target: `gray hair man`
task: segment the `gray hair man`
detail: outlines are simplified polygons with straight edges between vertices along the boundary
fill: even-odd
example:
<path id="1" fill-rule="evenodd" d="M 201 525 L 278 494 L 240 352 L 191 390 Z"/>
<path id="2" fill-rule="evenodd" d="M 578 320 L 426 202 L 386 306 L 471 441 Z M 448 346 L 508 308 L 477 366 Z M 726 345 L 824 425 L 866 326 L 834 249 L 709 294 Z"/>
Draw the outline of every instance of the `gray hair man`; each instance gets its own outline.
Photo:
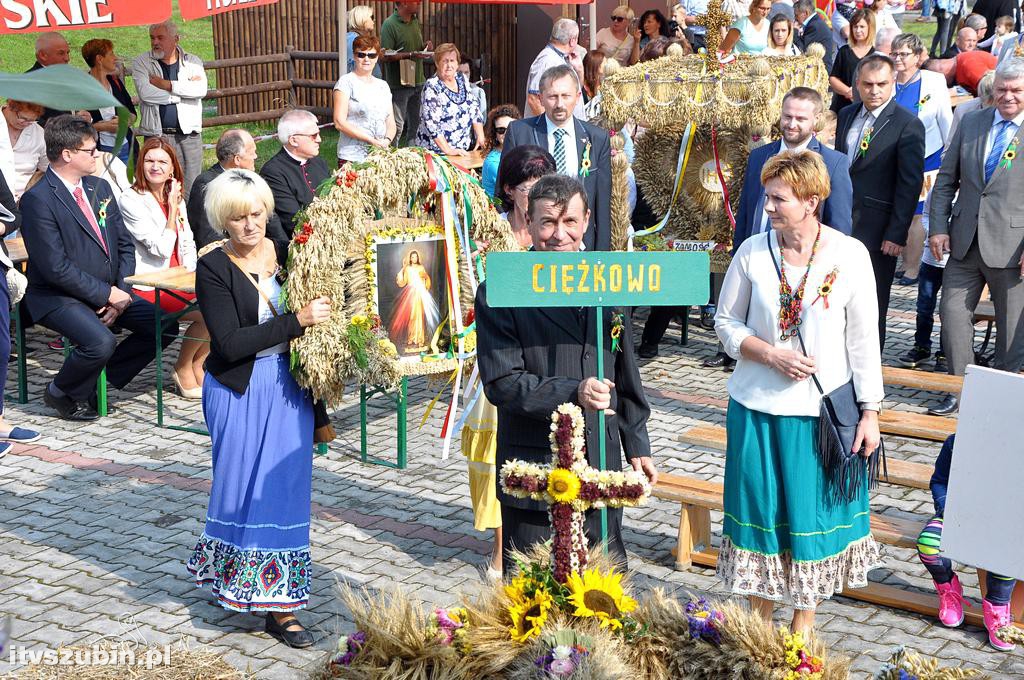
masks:
<path id="1" fill-rule="evenodd" d="M 54 65 L 67 65 L 70 60 L 70 48 L 66 39 L 59 32 L 47 32 L 39 35 L 35 42 L 35 51 L 36 61 L 27 72 L 31 72 Z M 45 127 L 46 123 L 56 116 L 68 113 L 72 113 L 91 123 L 93 117 L 86 111 L 78 111 L 74 112 L 51 109 L 47 107 L 37 121 L 41 127 Z"/>
<path id="2" fill-rule="evenodd" d="M 318 186 L 331 175 L 326 163 L 319 155 L 321 138 L 317 117 L 306 110 L 294 109 L 284 114 L 278 124 L 278 138 L 283 148 L 265 163 L 259 173 L 269 185 L 274 195 L 276 213 L 286 236 L 290 241 L 295 225 L 295 216 L 313 201 Z"/>
<path id="3" fill-rule="evenodd" d="M 243 129 L 229 129 L 223 133 L 216 143 L 215 152 L 218 161 L 198 176 L 187 201 L 187 212 L 189 221 L 197 247 L 201 248 L 222 238 L 209 222 L 205 208 L 206 189 L 209 184 L 226 170 L 235 169 L 243 169 L 255 172 L 255 165 L 258 157 L 256 143 L 251 134 Z M 267 225 L 267 237 L 276 242 L 288 242 L 275 215 L 271 215 Z"/>
<path id="4" fill-rule="evenodd" d="M 194 181 L 202 170 L 202 99 L 207 95 L 208 83 L 203 62 L 199 57 L 184 51 L 179 44 L 179 34 L 176 24 L 170 20 L 149 26 L 151 50 L 138 56 L 132 63 L 131 71 L 139 96 L 139 119 L 138 132 L 147 138 L 158 136 L 164 137 L 176 152 L 184 173 L 185 195 L 189 195 Z"/>
<path id="5" fill-rule="evenodd" d="M 646 422 L 650 413 L 638 371 L 630 333 L 623 334 L 623 351 L 613 352 L 608 334 L 597 343 L 592 332 L 598 311 L 592 308 L 493 308 L 488 305 L 487 281 L 478 288 L 475 306 L 478 334 L 478 363 L 485 396 L 498 408 L 496 468 L 513 458 L 540 464 L 550 459 L 549 427 L 552 412 L 565 402 L 577 403 L 584 409 L 586 446 L 590 465 L 597 465 L 598 438 L 597 409 L 608 409 L 607 469 L 620 470 L 627 464 L 644 473 L 651 483 L 656 483 L 658 474 L 651 454 Z M 550 174 L 539 179 L 529 193 L 529 229 L 535 251 L 577 252 L 582 248 L 588 223 L 588 199 L 581 183 L 576 178 Z M 512 497 L 499 488 L 496 494 L 501 505 L 503 567 L 507 575 L 512 565 L 511 549 L 527 550 L 533 545 L 547 541 L 552 536 L 545 503 Z M 622 536 L 622 509 L 608 509 L 608 551 L 626 567 L 626 553 Z M 584 530 L 593 546 L 600 542 L 600 511 L 587 511 Z M 597 352 L 602 352 L 604 374 L 597 374 Z M 611 308 L 599 311 L 610 319 Z"/>
<path id="6" fill-rule="evenodd" d="M 1024 332 L 1020 331 L 1024 306 L 1024 229 L 1013 228 L 1024 224 L 1024 204 L 1019 199 L 1019 188 L 1024 180 L 1024 163 L 1012 161 L 1024 116 L 1024 59 L 1011 59 L 996 68 L 994 87 L 995 107 L 979 109 L 965 116 L 947 146 L 931 199 L 929 248 L 939 260 L 947 252 L 951 253 L 943 277 L 941 313 L 943 345 L 948 355 L 950 374 L 963 375 L 966 365 L 973 360 L 973 313 L 985 284 L 992 293 L 997 330 L 994 368 L 1016 373 L 1024 366 Z M 946 415 L 957 411 L 956 397 L 950 397 L 933 411 Z M 951 210 L 956 198 L 956 211 Z"/>
<path id="7" fill-rule="evenodd" d="M 576 117 L 585 120 L 584 104 L 582 96 L 583 70 L 583 59 L 587 51 L 578 45 L 579 27 L 575 21 L 567 18 L 560 18 L 554 22 L 549 42 L 540 52 L 531 64 L 527 82 L 527 99 L 523 110 L 528 115 L 539 115 L 545 111 L 540 99 L 541 91 L 541 77 L 551 68 L 562 65 L 568 65 L 575 78 L 577 89 L 580 93 L 573 112 Z"/>

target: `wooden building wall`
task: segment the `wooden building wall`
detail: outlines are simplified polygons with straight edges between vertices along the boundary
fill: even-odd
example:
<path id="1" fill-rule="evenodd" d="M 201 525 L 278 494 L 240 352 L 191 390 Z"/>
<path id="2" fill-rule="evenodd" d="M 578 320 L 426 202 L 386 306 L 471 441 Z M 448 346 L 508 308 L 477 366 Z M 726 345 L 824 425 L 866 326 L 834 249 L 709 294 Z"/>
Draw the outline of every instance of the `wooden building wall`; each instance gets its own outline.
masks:
<path id="1" fill-rule="evenodd" d="M 215 58 L 222 59 L 283 52 L 289 46 L 299 50 L 336 52 L 338 48 L 337 12 L 339 0 L 282 0 L 276 4 L 245 9 L 214 16 Z M 515 7 L 511 5 L 477 5 L 423 1 L 419 16 L 425 39 L 435 43 L 452 42 L 465 54 L 474 59 L 484 55 L 489 63 L 491 83 L 484 86 L 488 96 L 488 105 L 515 101 L 517 77 Z M 218 75 L 218 87 L 237 87 L 288 78 L 287 64 L 280 63 L 222 69 Z M 241 95 L 219 100 L 219 114 L 246 113 L 290 105 L 288 91 Z M 337 61 L 297 61 L 295 78 L 318 80 L 337 80 L 339 74 Z M 330 107 L 330 91 L 300 87 L 297 93 L 298 105 Z M 393 10 L 394 2 L 348 0 L 350 8 L 363 3 L 373 6 L 378 27 Z"/>

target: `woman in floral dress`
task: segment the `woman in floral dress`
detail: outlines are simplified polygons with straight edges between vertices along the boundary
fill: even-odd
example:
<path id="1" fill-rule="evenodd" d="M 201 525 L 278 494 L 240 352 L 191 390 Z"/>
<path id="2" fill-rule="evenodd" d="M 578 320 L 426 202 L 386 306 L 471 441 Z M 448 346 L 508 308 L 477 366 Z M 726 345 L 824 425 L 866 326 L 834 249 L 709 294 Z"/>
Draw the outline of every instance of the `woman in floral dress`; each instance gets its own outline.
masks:
<path id="1" fill-rule="evenodd" d="M 483 121 L 484 112 L 480 111 L 476 98 L 469 95 L 465 79 L 458 71 L 460 52 L 453 43 L 443 43 L 434 50 L 434 59 L 438 74 L 426 81 L 423 91 L 420 118 L 415 144 L 434 152 L 449 155 L 464 155 L 467 151 L 481 148 L 484 141 Z"/>

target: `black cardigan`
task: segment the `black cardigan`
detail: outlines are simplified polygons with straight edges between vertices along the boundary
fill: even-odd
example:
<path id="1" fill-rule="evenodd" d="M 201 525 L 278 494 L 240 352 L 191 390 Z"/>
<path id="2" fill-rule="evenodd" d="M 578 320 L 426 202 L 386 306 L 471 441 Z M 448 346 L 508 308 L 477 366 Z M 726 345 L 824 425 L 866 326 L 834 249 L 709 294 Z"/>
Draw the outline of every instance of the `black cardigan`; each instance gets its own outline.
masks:
<path id="1" fill-rule="evenodd" d="M 243 273 L 219 247 L 199 259 L 196 272 L 196 290 L 199 306 L 211 337 L 211 350 L 206 362 L 206 369 L 222 384 L 243 395 L 249 384 L 256 353 L 304 334 L 295 313 L 282 314 L 260 324 L 258 318 L 259 292 Z M 286 249 L 278 246 L 277 252 L 279 263 L 284 260 Z"/>

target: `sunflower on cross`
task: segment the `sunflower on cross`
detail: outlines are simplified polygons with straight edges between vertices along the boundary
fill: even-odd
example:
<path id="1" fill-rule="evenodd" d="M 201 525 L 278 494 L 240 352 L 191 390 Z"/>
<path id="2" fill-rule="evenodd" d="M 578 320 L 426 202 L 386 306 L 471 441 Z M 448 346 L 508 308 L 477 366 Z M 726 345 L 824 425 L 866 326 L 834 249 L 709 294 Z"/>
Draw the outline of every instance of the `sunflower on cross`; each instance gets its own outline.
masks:
<path id="1" fill-rule="evenodd" d="M 581 409 L 576 404 L 561 404 L 553 414 L 550 434 L 552 461 L 548 466 L 516 460 L 506 461 L 500 472 L 500 481 L 505 492 L 514 497 L 531 499 L 548 503 L 553 536 L 554 578 L 560 583 L 566 583 L 572 574 L 579 574 L 586 567 L 588 556 L 588 541 L 584 531 L 583 514 L 586 510 L 604 507 L 629 507 L 642 505 L 650 494 L 650 484 L 644 474 L 633 470 L 622 471 L 598 470 L 588 465 L 585 454 L 584 419 Z"/>

